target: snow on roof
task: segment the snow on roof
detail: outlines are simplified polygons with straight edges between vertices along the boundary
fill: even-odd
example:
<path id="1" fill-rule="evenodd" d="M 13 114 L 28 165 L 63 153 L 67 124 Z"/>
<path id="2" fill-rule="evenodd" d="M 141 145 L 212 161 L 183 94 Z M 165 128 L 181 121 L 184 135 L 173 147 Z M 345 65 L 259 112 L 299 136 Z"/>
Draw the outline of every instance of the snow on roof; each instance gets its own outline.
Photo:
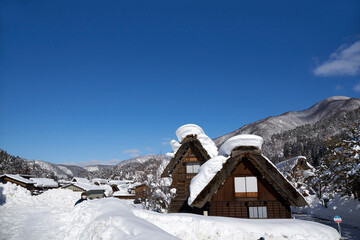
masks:
<path id="1" fill-rule="evenodd" d="M 252 146 L 261 149 L 262 144 L 263 142 L 263 138 L 259 136 L 251 134 L 245 134 L 241 135 L 237 135 L 233 137 L 230 138 L 222 144 L 219 150 L 219 155 L 230 156 L 233 149 L 237 147 L 244 146 Z"/>
<path id="2" fill-rule="evenodd" d="M 1 177 L 7 176 L 5 177 L 7 177 L 23 183 L 28 184 L 34 184 L 34 182 L 25 178 L 21 177 L 20 175 L 10 174 L 5 174 L 0 176 Z"/>
<path id="3" fill-rule="evenodd" d="M 75 186 L 84 190 L 84 191 L 99 190 L 105 190 L 103 191 L 107 190 L 102 186 L 92 185 L 93 184 L 79 183 L 74 182 L 69 185 L 71 185 Z"/>
<path id="4" fill-rule="evenodd" d="M 306 157 L 304 156 L 298 156 L 293 158 L 277 163 L 276 166 L 283 175 L 285 175 L 291 171 L 297 163 L 298 163 L 299 159 L 305 159 L 306 161 Z M 313 168 L 310 164 L 306 164 L 311 168 Z"/>
<path id="5" fill-rule="evenodd" d="M 35 187 L 58 187 L 58 183 L 53 179 L 47 178 L 31 178 L 29 179 L 33 181 L 34 183 L 35 181 Z"/>
<path id="6" fill-rule="evenodd" d="M 172 140 L 171 139 L 170 144 L 174 153 L 176 153 L 178 149 L 179 149 L 181 145 L 178 141 L 174 140 Z"/>
<path id="7" fill-rule="evenodd" d="M 170 142 L 175 154 L 180 145 L 180 143 L 189 135 L 197 135 L 197 138 L 200 142 L 211 158 L 218 155 L 218 150 L 215 144 L 204 132 L 200 127 L 194 124 L 187 124 L 180 127 L 176 130 L 176 134 L 179 141 L 173 140 Z"/>
<path id="8" fill-rule="evenodd" d="M 135 196 L 135 194 L 130 193 L 126 191 L 116 191 L 111 195 L 115 197 L 118 196 Z"/>
<path id="9" fill-rule="evenodd" d="M 108 180 L 99 178 L 95 178 L 90 181 L 93 183 L 98 182 L 100 184 L 108 184 Z"/>
<path id="10" fill-rule="evenodd" d="M 221 170 L 223 165 L 229 157 L 225 157 L 225 156 L 220 155 L 212 158 L 207 161 L 201 166 L 197 175 L 191 180 L 190 189 L 190 195 L 188 199 L 188 204 L 190 207 L 192 203 L 200 193 L 220 170 Z"/>
<path id="11" fill-rule="evenodd" d="M 72 182 L 82 183 L 86 183 L 89 184 L 90 182 L 87 178 L 83 178 L 75 177 L 72 179 Z"/>

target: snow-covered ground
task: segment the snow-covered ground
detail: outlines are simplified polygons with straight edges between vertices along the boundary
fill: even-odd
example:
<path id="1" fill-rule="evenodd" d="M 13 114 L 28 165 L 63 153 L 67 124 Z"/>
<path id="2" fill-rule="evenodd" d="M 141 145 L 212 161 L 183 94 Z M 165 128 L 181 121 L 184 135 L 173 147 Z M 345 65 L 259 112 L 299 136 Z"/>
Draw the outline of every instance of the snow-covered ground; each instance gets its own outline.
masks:
<path id="1" fill-rule="evenodd" d="M 323 239 L 332 240 L 339 239 L 339 235 L 335 229 L 321 224 L 308 221 L 289 219 L 265 220 L 255 220 L 218 217 L 208 217 L 189 214 L 161 214 L 137 208 L 131 201 L 110 198 L 84 201 L 74 207 L 74 203 L 80 198 L 80 194 L 69 190 L 59 189 L 50 190 L 38 196 L 31 196 L 27 190 L 10 183 L 0 185 L 0 239 L 25 239 L 29 240 L 54 239 L 104 239 L 150 239 L 258 239 L 262 237 L 269 239 Z"/>
<path id="2" fill-rule="evenodd" d="M 322 202 L 317 198 L 313 195 L 306 197 L 309 205 L 304 207 L 298 208 L 293 208 L 293 211 L 299 213 L 295 215 L 297 219 L 304 219 L 323 223 L 337 228 L 337 224 L 333 220 L 334 216 L 340 216 L 342 219 L 341 227 L 342 229 L 342 237 L 345 239 L 360 239 L 360 201 L 355 199 L 351 197 L 336 195 L 327 204 L 327 208 L 323 206 Z"/>

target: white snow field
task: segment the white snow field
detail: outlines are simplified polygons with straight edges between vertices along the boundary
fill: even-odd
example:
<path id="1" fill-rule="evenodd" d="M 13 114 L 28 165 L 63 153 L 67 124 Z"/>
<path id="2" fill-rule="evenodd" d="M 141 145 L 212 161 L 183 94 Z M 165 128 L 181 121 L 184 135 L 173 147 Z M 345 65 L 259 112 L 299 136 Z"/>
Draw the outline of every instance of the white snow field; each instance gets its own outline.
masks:
<path id="1" fill-rule="evenodd" d="M 122 239 L 215 239 L 258 239 L 262 236 L 266 239 L 292 239 L 296 240 L 305 239 L 323 239 L 332 240 L 339 239 L 339 235 L 335 229 L 318 223 L 293 219 L 261 220 L 240 219 L 220 217 L 210 217 L 188 214 L 161 214 L 137 208 L 131 201 L 121 200 L 114 198 L 109 198 L 85 201 L 75 206 L 74 203 L 80 198 L 80 193 L 76 193 L 69 190 L 58 189 L 50 190 L 38 196 L 31 196 L 28 190 L 10 183 L 0 185 L 0 239 L 10 240 L 15 239 L 37 240 L 48 239 L 58 240 L 97 239 L 107 240 Z"/>

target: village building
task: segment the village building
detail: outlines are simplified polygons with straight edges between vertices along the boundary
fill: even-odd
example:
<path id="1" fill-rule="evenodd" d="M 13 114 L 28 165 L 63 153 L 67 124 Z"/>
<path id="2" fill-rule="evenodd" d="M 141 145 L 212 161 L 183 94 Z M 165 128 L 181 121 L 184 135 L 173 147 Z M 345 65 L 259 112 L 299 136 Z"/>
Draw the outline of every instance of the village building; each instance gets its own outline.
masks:
<path id="1" fill-rule="evenodd" d="M 19 175 L 11 174 L 5 174 L 0 176 L 0 182 L 5 184 L 8 182 L 10 182 L 18 185 L 23 187 L 27 189 L 28 189 L 32 194 L 35 187 L 34 184 L 35 184 L 34 182 Z"/>
<path id="2" fill-rule="evenodd" d="M 151 189 L 145 183 L 140 185 L 139 185 L 135 187 L 135 203 L 140 203 L 145 200 L 149 196 Z"/>
<path id="3" fill-rule="evenodd" d="M 87 178 L 73 177 L 74 178 L 70 181 L 73 182 L 86 184 L 90 184 L 90 182 Z"/>
<path id="4" fill-rule="evenodd" d="M 130 193 L 127 191 L 115 191 L 117 192 L 113 192 L 112 196 L 119 199 L 135 199 L 135 195 L 134 193 Z"/>
<path id="5" fill-rule="evenodd" d="M 170 189 L 175 187 L 176 191 L 176 195 L 174 199 L 172 199 L 168 210 L 169 213 L 184 212 L 193 212 L 193 208 L 189 207 L 187 200 L 189 196 L 190 192 L 190 183 L 193 177 L 197 174 L 199 169 L 201 165 L 207 161 L 210 157 L 208 153 L 204 148 L 198 139 L 197 135 L 188 135 L 181 141 L 181 145 L 176 152 L 174 156 L 170 161 L 160 177 L 172 177 L 172 183 Z"/>
<path id="6" fill-rule="evenodd" d="M 108 185 L 109 183 L 109 181 L 105 179 L 97 178 L 95 178 L 91 180 L 91 183 L 99 186 L 102 185 Z"/>
<path id="7" fill-rule="evenodd" d="M 105 197 L 105 188 L 100 186 L 83 183 L 78 183 L 74 182 L 70 184 L 63 187 L 61 188 L 66 189 L 68 189 L 77 192 L 85 192 L 88 199 L 96 199 Z"/>
<path id="8" fill-rule="evenodd" d="M 272 162 L 262 155 L 261 150 L 262 138 L 254 135 L 238 135 L 227 140 L 219 149 L 219 155 L 224 155 L 219 157 L 209 160 L 207 164 L 208 169 L 201 168 L 199 175 L 195 178 L 191 184 L 191 195 L 188 201 L 190 206 L 203 212 L 211 216 L 219 216 L 243 218 L 291 218 L 291 213 L 290 206 L 305 206 L 307 203 L 301 194 L 285 179 Z M 213 175 L 208 173 L 213 172 Z"/>
<path id="9" fill-rule="evenodd" d="M 306 157 L 302 156 L 298 156 L 278 163 L 277 162 L 276 166 L 283 175 L 290 181 L 293 181 L 303 183 L 306 182 L 304 181 L 315 175 L 315 168 L 307 161 Z"/>
<path id="10" fill-rule="evenodd" d="M 44 191 L 55 188 L 59 187 L 59 185 L 54 179 L 46 178 L 30 178 L 30 180 L 34 182 L 34 188 L 35 186 L 34 195 L 35 193 L 37 194 L 41 193 Z"/>

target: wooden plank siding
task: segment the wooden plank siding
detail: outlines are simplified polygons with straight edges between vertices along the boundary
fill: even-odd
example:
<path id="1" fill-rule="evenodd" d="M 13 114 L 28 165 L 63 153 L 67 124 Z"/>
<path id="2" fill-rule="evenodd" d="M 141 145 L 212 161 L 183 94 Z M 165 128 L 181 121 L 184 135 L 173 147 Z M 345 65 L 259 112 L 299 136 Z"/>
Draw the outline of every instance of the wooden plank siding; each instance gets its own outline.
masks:
<path id="1" fill-rule="evenodd" d="M 0 179 L 0 182 L 6 184 L 8 182 L 10 182 L 16 184 L 25 188 L 31 192 L 31 194 L 32 194 L 35 187 L 34 188 L 34 184 L 28 184 L 15 180 L 17 179 L 10 178 L 6 176 Z"/>
<path id="2" fill-rule="evenodd" d="M 209 215 L 214 216 L 222 216 L 244 218 L 249 218 L 249 207 L 258 207 L 265 206 L 267 209 L 267 218 L 290 218 L 291 216 L 290 207 L 267 181 L 248 159 L 244 157 L 231 173 L 213 196 L 210 201 Z M 235 194 L 234 177 L 246 177 L 248 176 L 256 176 L 257 180 L 258 194 L 247 194 L 247 197 L 242 194 Z"/>
<path id="3" fill-rule="evenodd" d="M 202 164 L 207 160 L 199 154 L 195 147 L 189 147 L 177 166 L 172 173 L 172 184 L 170 188 L 176 188 L 177 192 L 176 193 L 176 197 L 172 200 L 168 210 L 168 212 L 193 212 L 191 207 L 187 205 L 187 200 L 189 196 L 190 192 L 190 184 L 191 180 L 197 173 L 186 173 L 186 164 L 189 162 Z"/>

